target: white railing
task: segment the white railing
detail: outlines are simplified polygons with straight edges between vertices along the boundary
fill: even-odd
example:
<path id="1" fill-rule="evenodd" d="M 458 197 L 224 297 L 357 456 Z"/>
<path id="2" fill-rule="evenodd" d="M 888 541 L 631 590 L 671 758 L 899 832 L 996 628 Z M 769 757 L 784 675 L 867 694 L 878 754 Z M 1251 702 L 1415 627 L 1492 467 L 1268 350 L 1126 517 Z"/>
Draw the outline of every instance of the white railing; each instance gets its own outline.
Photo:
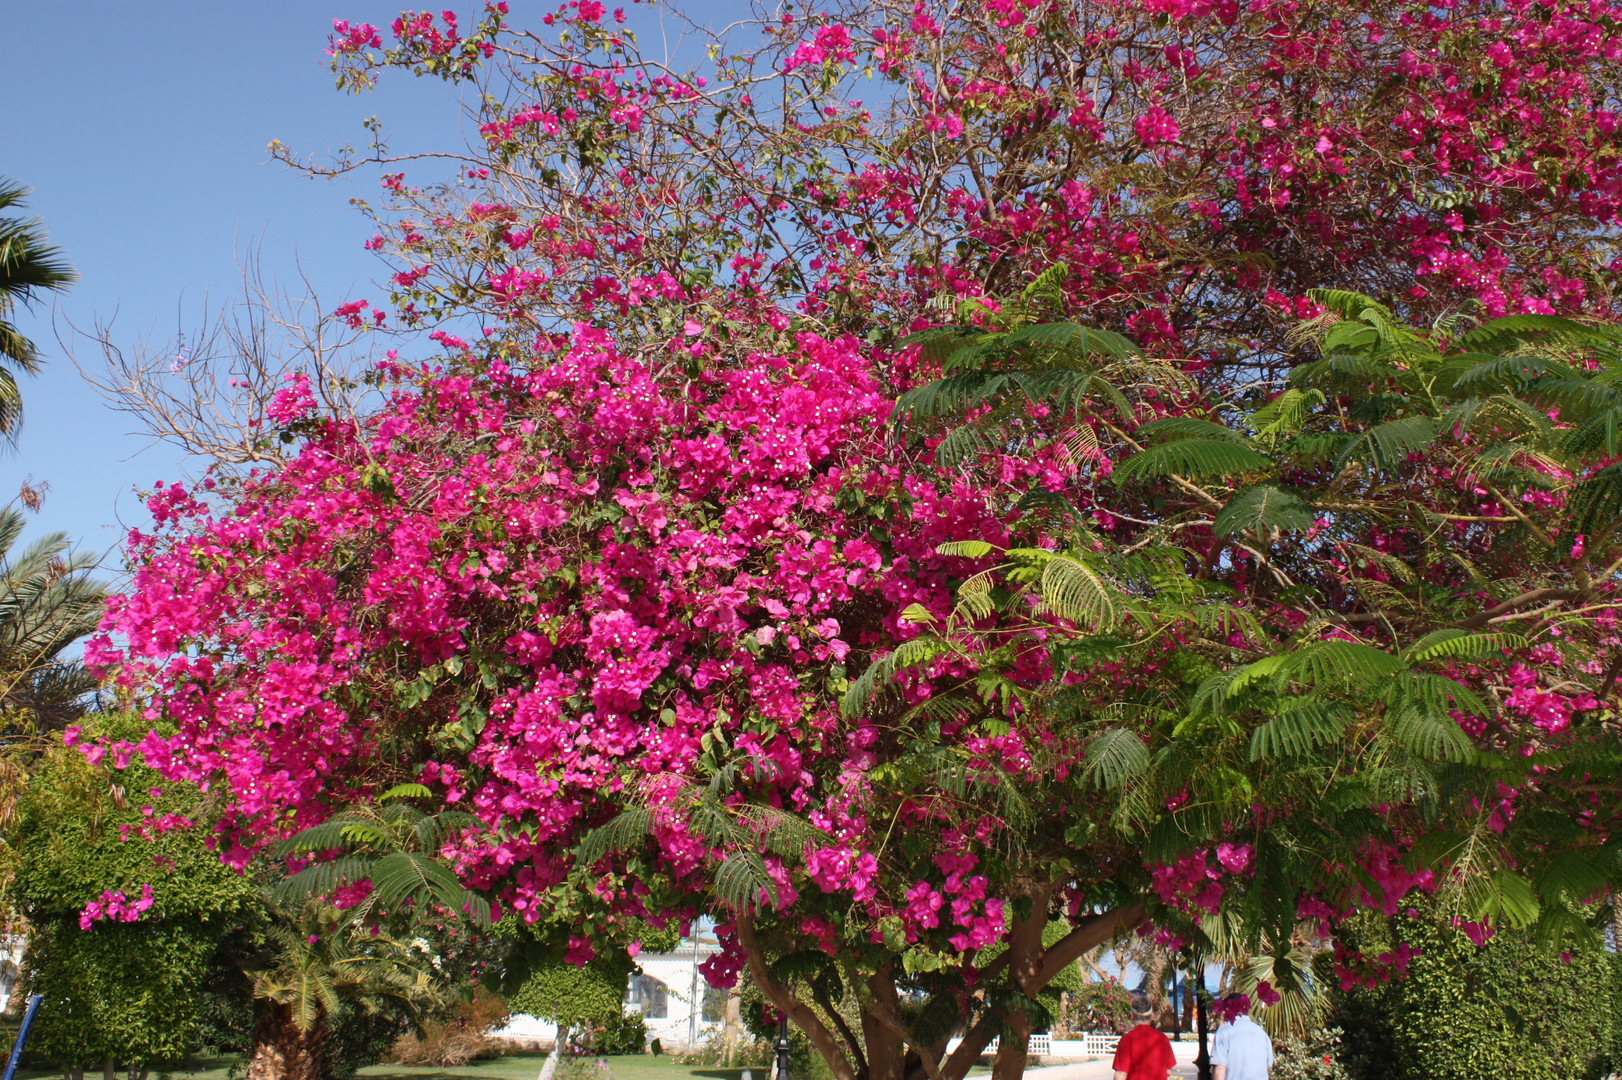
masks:
<path id="1" fill-rule="evenodd" d="M 1050 1034 L 1031 1034 L 1028 1039 L 1027 1054 L 1031 1056 L 1045 1056 L 1052 1054 L 1052 1038 Z M 1000 1038 L 993 1038 L 986 1048 L 985 1054 L 995 1054 L 1000 1044 Z"/>
<path id="2" fill-rule="evenodd" d="M 1114 1054 L 1121 1038 L 1114 1034 L 1088 1033 L 1083 1036 L 1085 1053 L 1091 1056 L 1104 1056 Z"/>

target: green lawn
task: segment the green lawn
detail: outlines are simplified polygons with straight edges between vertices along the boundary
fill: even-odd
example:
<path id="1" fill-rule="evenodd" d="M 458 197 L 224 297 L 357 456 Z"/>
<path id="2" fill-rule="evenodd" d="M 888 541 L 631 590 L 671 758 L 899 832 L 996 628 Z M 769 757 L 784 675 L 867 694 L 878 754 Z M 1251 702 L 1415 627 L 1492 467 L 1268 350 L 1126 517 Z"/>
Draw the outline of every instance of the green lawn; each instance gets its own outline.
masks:
<path id="1" fill-rule="evenodd" d="M 383 1064 L 360 1070 L 358 1076 L 367 1080 L 536 1080 L 545 1056 L 544 1052 L 521 1052 L 456 1068 L 414 1067 Z M 744 1069 L 699 1065 L 683 1065 L 668 1056 L 623 1055 L 607 1057 L 608 1071 L 575 1071 L 564 1080 L 742 1080 Z M 194 1061 L 163 1074 L 178 1080 L 226 1080 L 232 1066 L 237 1065 L 238 1080 L 243 1072 L 235 1056 Z M 54 1070 L 18 1070 L 18 1080 L 60 1080 L 61 1073 Z M 753 1080 L 770 1080 L 770 1068 L 756 1067 L 751 1070 Z M 984 1073 L 985 1069 L 977 1068 L 970 1075 Z M 91 1080 L 91 1071 L 87 1069 L 86 1080 Z"/>
<path id="2" fill-rule="evenodd" d="M 369 1080 L 535 1080 L 545 1057 L 544 1052 L 514 1054 L 453 1069 L 380 1065 L 362 1069 L 358 1075 Z M 607 1073 L 592 1069 L 587 1075 L 593 1080 L 741 1080 L 744 1069 L 713 1066 L 683 1066 L 667 1056 L 639 1055 L 621 1055 L 606 1058 L 609 1067 Z M 758 1067 L 752 1070 L 754 1080 L 768 1080 L 768 1068 Z"/>
<path id="3" fill-rule="evenodd" d="M 369 1080 L 535 1080 L 546 1055 L 537 1051 L 533 1054 L 519 1053 L 457 1069 L 445 1069 L 380 1065 L 361 1070 L 358 1075 Z M 574 1080 L 651 1080 L 742 1080 L 744 1069 L 701 1065 L 682 1065 L 668 1056 L 627 1055 L 607 1057 L 609 1072 L 573 1073 Z M 751 1069 L 753 1080 L 771 1080 L 771 1067 L 758 1066 Z M 987 1074 L 989 1070 L 977 1066 L 969 1076 Z"/>
<path id="4" fill-rule="evenodd" d="M 362 1069 L 357 1076 L 366 1080 L 536 1080 L 546 1053 L 521 1051 L 498 1058 L 476 1062 L 460 1068 L 411 1067 L 385 1064 Z M 744 1069 L 680 1064 L 668 1056 L 625 1055 L 608 1057 L 609 1073 L 575 1071 L 568 1080 L 742 1080 Z M 175 1080 L 226 1080 L 233 1064 L 240 1080 L 242 1073 L 238 1057 L 233 1056 L 211 1059 L 198 1059 L 165 1073 Z M 61 1072 L 54 1070 L 19 1070 L 16 1080 L 60 1080 Z M 770 1080 L 770 1068 L 754 1067 L 752 1080 Z M 86 1080 L 91 1080 L 91 1070 L 86 1071 Z"/>

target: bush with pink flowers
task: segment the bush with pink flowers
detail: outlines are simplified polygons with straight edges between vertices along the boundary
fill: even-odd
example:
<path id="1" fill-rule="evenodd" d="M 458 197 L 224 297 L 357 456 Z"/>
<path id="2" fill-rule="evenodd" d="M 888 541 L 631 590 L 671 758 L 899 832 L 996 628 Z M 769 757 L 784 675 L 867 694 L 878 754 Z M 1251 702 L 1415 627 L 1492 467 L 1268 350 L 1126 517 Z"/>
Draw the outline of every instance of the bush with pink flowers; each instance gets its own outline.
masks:
<path id="1" fill-rule="evenodd" d="M 86 653 L 168 733 L 91 748 L 221 792 L 227 861 L 407 780 L 486 822 L 441 851 L 468 885 L 582 965 L 628 921 L 716 917 L 723 948 L 705 974 L 725 986 L 745 967 L 844 1080 L 958 1079 L 995 1035 L 998 1080 L 1018 1075 L 1039 994 L 1076 955 L 1124 928 L 1198 950 L 1204 914 L 1237 914 L 1257 951 L 1285 956 L 1300 921 L 1327 933 L 1358 908 L 1395 909 L 1409 893 L 1456 890 L 1472 923 L 1562 925 L 1612 881 L 1617 568 L 1622 406 L 1612 303 L 1622 163 L 1615 150 L 1619 10 L 1603 3 L 1322 4 L 1012 0 L 834 5 L 734 31 L 699 70 L 678 71 L 639 50 L 632 16 L 581 0 L 520 32 L 496 3 L 475 19 L 414 12 L 383 31 L 339 23 L 330 50 L 347 87 L 409 72 L 469 85 L 474 136 L 448 179 L 430 158 L 386 174 L 371 248 L 392 261 L 389 291 L 333 310 L 333 326 L 393 347 L 363 378 L 376 406 L 357 410 L 323 368 L 267 391 L 252 451 L 274 466 L 158 488 L 128 546 L 131 580 Z M 1349 952 L 1341 964 L 1363 978 L 1400 965 Z M 859 1002 L 861 1037 L 825 1005 L 848 994 Z M 1073 930 L 1044 947 L 1051 917 Z"/>

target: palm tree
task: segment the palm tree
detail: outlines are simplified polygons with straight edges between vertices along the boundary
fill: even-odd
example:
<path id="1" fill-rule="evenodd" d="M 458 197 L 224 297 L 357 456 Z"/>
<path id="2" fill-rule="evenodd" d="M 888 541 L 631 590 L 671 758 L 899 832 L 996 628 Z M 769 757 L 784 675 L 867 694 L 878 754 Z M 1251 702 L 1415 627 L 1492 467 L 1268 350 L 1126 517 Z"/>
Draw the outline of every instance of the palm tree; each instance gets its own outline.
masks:
<path id="1" fill-rule="evenodd" d="M 21 421 L 21 397 L 15 376 L 16 371 L 32 374 L 39 370 L 40 360 L 35 345 L 10 322 L 10 313 L 19 303 L 28 304 L 44 291 L 63 289 L 78 278 L 63 252 L 47 244 L 45 231 L 37 219 L 0 217 L 0 436 L 14 438 Z M 22 206 L 30 189 L 0 177 L 0 211 Z"/>
<path id="2" fill-rule="evenodd" d="M 246 1069 L 246 1080 L 322 1080 L 328 1072 L 331 1043 L 340 1010 L 346 1007 L 374 1011 L 391 999 L 409 1006 L 436 1001 L 431 959 L 386 936 L 369 937 L 362 926 L 328 903 L 312 900 L 294 911 L 272 910 L 260 951 L 243 966 L 252 987 L 255 1009 L 253 1047 Z"/>
<path id="3" fill-rule="evenodd" d="M 55 532 L 44 535 L 13 556 L 12 550 L 25 528 L 22 511 L 11 507 L 0 509 L 0 742 L 13 745 L 32 741 L 48 733 L 58 731 L 84 712 L 84 700 L 98 682 L 79 662 L 61 657 L 69 644 L 97 629 L 107 592 L 105 584 L 89 575 L 96 561 L 91 555 L 71 551 L 66 534 Z"/>

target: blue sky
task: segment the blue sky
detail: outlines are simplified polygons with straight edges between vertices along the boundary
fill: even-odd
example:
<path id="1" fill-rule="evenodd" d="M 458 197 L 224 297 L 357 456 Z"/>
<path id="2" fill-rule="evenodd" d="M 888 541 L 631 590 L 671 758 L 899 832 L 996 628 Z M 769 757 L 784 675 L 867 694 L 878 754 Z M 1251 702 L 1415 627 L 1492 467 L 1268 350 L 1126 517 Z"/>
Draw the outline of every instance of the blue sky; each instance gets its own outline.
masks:
<path id="1" fill-rule="evenodd" d="M 198 0 L 9 2 L 0 6 L 0 39 L 8 45 L 0 78 L 0 173 L 35 188 L 30 207 L 78 268 L 82 280 L 55 305 L 43 304 L 15 319 L 48 357 L 44 374 L 24 381 L 25 423 L 18 448 L 0 457 L 0 503 L 29 476 L 52 489 L 30 533 L 60 528 L 108 557 L 104 565 L 114 574 L 123 567 L 117 546 L 127 528 L 147 521 L 134 489 L 198 473 L 177 450 L 135 434 L 135 419 L 111 411 L 79 375 L 55 339 L 52 321 L 86 324 L 115 315 L 114 339 L 126 344 L 196 328 L 205 300 L 230 300 L 240 284 L 239 261 L 250 245 L 260 248 L 266 276 L 291 280 L 301 268 L 325 299 L 374 296 L 383 268 L 361 246 L 372 231 L 347 200 L 376 192 L 375 170 L 332 182 L 307 179 L 270 160 L 265 144 L 277 138 L 306 156 L 366 142 L 361 121 L 380 115 L 395 152 L 461 145 L 460 119 L 451 90 L 441 83 L 389 72 L 376 92 L 358 97 L 337 93 L 323 49 L 335 16 L 387 26 L 401 6 L 372 0 Z M 683 4 L 685 10 L 714 20 L 736 14 L 741 2 Z M 514 21 L 529 25 L 556 5 L 512 2 Z M 465 23 L 473 7 L 457 2 Z M 652 14 L 632 8 L 639 24 Z"/>

